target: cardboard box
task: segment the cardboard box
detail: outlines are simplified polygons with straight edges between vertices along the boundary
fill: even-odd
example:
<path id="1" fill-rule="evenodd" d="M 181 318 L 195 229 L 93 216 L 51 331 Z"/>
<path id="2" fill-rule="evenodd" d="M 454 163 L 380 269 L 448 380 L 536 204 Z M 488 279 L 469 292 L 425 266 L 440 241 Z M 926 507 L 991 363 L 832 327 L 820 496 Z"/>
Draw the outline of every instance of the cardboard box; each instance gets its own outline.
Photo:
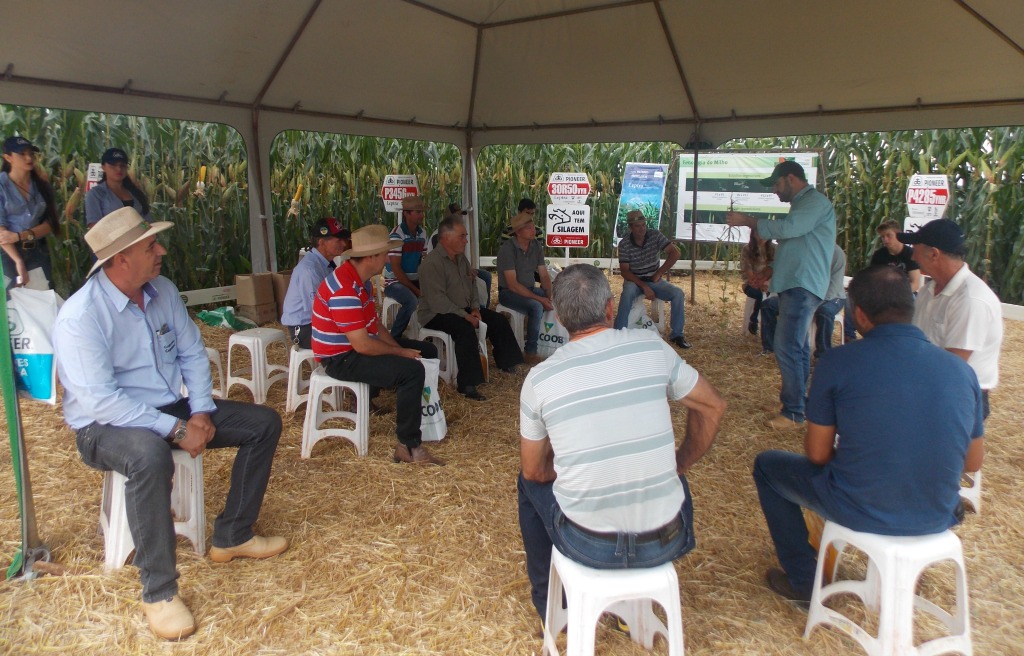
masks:
<path id="1" fill-rule="evenodd" d="M 279 318 L 283 313 L 284 300 L 290 282 L 291 270 L 286 270 L 288 271 L 272 273 L 272 279 L 274 298 L 277 308 Z"/>
<path id="2" fill-rule="evenodd" d="M 240 304 L 236 306 L 236 314 L 246 318 L 254 322 L 258 325 L 261 325 L 279 320 L 280 316 L 277 309 L 277 303 L 273 302 L 256 305 L 242 305 Z"/>
<path id="3" fill-rule="evenodd" d="M 258 273 L 246 275 L 235 275 L 236 298 L 238 306 L 256 306 L 274 303 L 274 291 L 271 273 Z"/>

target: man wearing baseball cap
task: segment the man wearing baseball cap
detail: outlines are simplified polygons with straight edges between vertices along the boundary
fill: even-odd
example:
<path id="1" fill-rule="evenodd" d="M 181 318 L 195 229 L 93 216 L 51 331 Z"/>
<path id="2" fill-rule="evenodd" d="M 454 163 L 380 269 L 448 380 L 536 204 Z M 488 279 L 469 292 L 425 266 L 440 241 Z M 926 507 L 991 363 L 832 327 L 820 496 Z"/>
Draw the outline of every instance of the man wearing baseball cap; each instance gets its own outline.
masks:
<path id="1" fill-rule="evenodd" d="M 387 330 L 380 330 L 370 279 L 381 273 L 392 249 L 402 244 L 401 239 L 392 239 L 384 225 L 369 225 L 352 232 L 351 249 L 344 253 L 349 259 L 331 272 L 318 288 L 314 299 L 312 321 L 312 350 L 327 374 L 339 380 L 362 382 L 378 388 L 396 388 L 396 435 L 398 440 L 393 457 L 395 462 L 420 464 L 445 465 L 443 461 L 433 456 L 421 443 L 421 402 L 425 373 L 419 357 L 437 358 L 437 349 L 431 343 L 393 337 Z"/>
<path id="2" fill-rule="evenodd" d="M 101 471 L 115 471 L 127 477 L 125 492 L 128 524 L 135 546 L 135 564 L 140 570 L 144 611 L 152 631 L 161 638 L 176 640 L 191 635 L 196 628 L 193 616 L 178 595 L 174 523 L 170 503 L 174 467 L 171 449 L 182 449 L 197 458 L 205 449 L 237 447 L 226 504 L 215 521 L 209 556 L 213 562 L 227 562 L 237 557 L 268 558 L 289 548 L 286 538 L 256 536 L 252 529 L 260 511 L 281 429 L 280 415 L 266 406 L 213 399 L 209 363 L 198 328 L 189 316 L 174 283 L 160 275 L 162 257 L 168 253 L 155 236 L 174 225 L 168 222 L 149 223 L 133 208 L 125 207 L 102 218 L 84 237 L 97 258 L 85 284 L 63 304 L 55 323 L 53 338 L 59 376 L 64 386 L 63 409 L 65 422 L 76 432 L 77 447 L 84 463 Z M 183 384 L 189 396 L 182 397 Z"/>
<path id="3" fill-rule="evenodd" d="M 963 233 L 957 224 L 947 218 L 928 222 L 916 232 L 903 232 L 896 234 L 900 242 L 914 246 L 912 257 L 923 273 L 932 278 L 918 292 L 913 321 L 934 344 L 963 358 L 975 370 L 982 392 L 983 414 L 987 418 L 989 411 L 989 391 L 998 385 L 998 363 L 1003 335 L 1001 302 L 987 284 L 971 271 L 964 259 L 965 249 Z"/>
<path id="4" fill-rule="evenodd" d="M 351 234 L 349 230 L 343 228 L 335 217 L 326 217 L 316 222 L 312 227 L 309 253 L 301 259 L 292 272 L 282 309 L 281 323 L 286 327 L 295 344 L 304 349 L 310 349 L 311 321 L 313 301 L 317 288 L 335 267 L 334 259 L 349 249 Z"/>
<path id="5" fill-rule="evenodd" d="M 768 420 L 767 425 L 777 430 L 802 428 L 805 418 L 805 400 L 810 369 L 810 346 L 808 334 L 814 312 L 826 297 L 836 237 L 836 223 L 834 209 L 829 199 L 808 184 L 803 167 L 795 161 L 786 160 L 778 163 L 769 177 L 762 180 L 761 184 L 772 189 L 780 201 L 792 204 L 789 212 L 782 220 L 760 219 L 743 213 L 730 211 L 725 215 L 726 222 L 733 227 L 744 226 L 757 231 L 759 238 L 778 241 L 769 291 L 778 294 L 779 314 L 773 346 L 781 378 L 780 402 L 782 407 L 778 415 Z"/>

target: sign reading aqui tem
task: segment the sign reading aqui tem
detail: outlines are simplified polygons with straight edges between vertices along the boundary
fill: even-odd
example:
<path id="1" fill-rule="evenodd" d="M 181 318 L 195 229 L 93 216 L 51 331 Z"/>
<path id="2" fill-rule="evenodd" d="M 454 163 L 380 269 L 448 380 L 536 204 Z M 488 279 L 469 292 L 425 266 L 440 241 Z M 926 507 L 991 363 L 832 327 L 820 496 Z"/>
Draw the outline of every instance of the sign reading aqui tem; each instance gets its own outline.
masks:
<path id="1" fill-rule="evenodd" d="M 550 247 L 569 248 L 587 248 L 589 243 L 590 206 L 577 204 L 547 205 L 546 222 L 546 245 Z"/>
<path id="2" fill-rule="evenodd" d="M 938 219 L 942 217 L 948 204 L 950 195 L 948 176 L 940 174 L 936 175 L 916 174 L 911 177 L 908 187 L 906 198 L 909 217 L 917 219 Z"/>
<path id="3" fill-rule="evenodd" d="M 592 189 L 586 173 L 555 172 L 551 174 L 547 188 L 551 203 L 579 205 L 584 204 Z"/>
<path id="4" fill-rule="evenodd" d="M 419 195 L 419 190 L 416 175 L 387 175 L 383 182 L 380 194 L 385 206 L 385 210 L 389 212 L 400 212 L 402 199 L 408 195 Z"/>

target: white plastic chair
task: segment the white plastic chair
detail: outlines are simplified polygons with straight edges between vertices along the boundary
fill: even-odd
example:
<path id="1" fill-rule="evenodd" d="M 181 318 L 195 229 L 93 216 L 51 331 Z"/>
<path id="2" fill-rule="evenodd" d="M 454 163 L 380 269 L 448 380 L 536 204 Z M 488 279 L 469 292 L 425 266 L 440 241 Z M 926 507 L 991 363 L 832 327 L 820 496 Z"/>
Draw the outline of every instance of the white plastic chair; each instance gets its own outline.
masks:
<path id="1" fill-rule="evenodd" d="M 365 456 L 368 451 L 369 421 L 370 415 L 370 388 L 368 384 L 338 380 L 326 374 L 322 366 L 318 366 L 310 376 L 308 396 L 302 434 L 301 458 L 308 459 L 315 444 L 319 441 L 327 438 L 338 437 L 346 439 L 355 445 L 358 456 Z M 355 395 L 355 412 L 345 410 L 341 402 L 345 389 Z M 326 421 L 344 419 L 353 423 L 352 428 L 320 428 Z M 323 411 L 324 393 L 330 393 L 334 400 L 332 405 L 339 410 L 331 411 Z"/>
<path id="2" fill-rule="evenodd" d="M 962 483 L 966 481 L 969 485 L 962 485 L 959 492 L 961 497 L 965 502 L 969 503 L 976 514 L 980 515 L 982 502 L 982 473 L 980 470 L 976 472 L 965 472 L 962 478 Z"/>
<path id="3" fill-rule="evenodd" d="M 960 539 L 950 530 L 932 535 L 910 537 L 888 536 L 858 532 L 829 521 L 825 525 L 820 544 L 818 562 L 804 639 L 808 640 L 814 628 L 820 624 L 828 624 L 858 641 L 869 656 L 922 656 L 953 652 L 972 655 L 966 574 Z M 956 598 L 951 614 L 915 593 L 920 574 L 931 565 L 948 560 L 955 564 Z M 829 597 L 841 593 L 849 593 L 858 596 L 867 608 L 879 614 L 877 636 L 873 636 L 853 620 L 823 604 Z M 867 575 L 864 580 L 836 580 L 835 574 L 846 546 L 853 546 L 868 557 Z M 914 609 L 928 613 L 943 623 L 952 634 L 914 646 Z M 832 545 L 837 553 L 830 584 L 824 585 L 827 548 Z"/>
<path id="4" fill-rule="evenodd" d="M 451 335 L 443 331 L 424 328 L 420 328 L 418 335 L 418 340 L 432 343 L 437 348 L 440 365 L 439 378 L 443 380 L 449 385 L 456 385 L 457 375 L 457 364 Z"/>
<path id="5" fill-rule="evenodd" d="M 496 312 L 507 316 L 510 325 L 521 350 L 525 348 L 525 331 L 526 315 L 498 303 L 495 309 Z"/>
<path id="6" fill-rule="evenodd" d="M 277 342 L 290 343 L 282 330 L 267 328 L 255 328 L 232 334 L 229 339 L 227 360 L 228 374 L 225 398 L 230 391 L 231 387 L 237 384 L 246 387 L 252 393 L 255 403 L 263 404 L 266 400 L 267 392 L 275 382 L 287 380 L 288 368 L 282 365 L 270 364 L 267 359 L 267 350 L 270 345 Z M 251 367 L 235 371 L 232 360 L 236 347 L 245 348 L 250 352 Z M 249 374 L 252 378 L 246 378 L 243 374 Z"/>
<path id="7" fill-rule="evenodd" d="M 604 570 L 590 568 L 571 560 L 553 547 L 549 580 L 547 610 L 544 626 L 544 654 L 558 656 L 556 638 L 563 629 L 567 629 L 566 655 L 571 656 L 591 656 L 594 652 L 596 626 L 603 612 L 613 612 L 628 624 L 633 641 L 651 650 L 655 634 L 660 634 L 667 640 L 669 656 L 684 656 L 684 639 L 678 577 L 671 562 L 651 568 Z M 658 602 L 665 611 L 668 623 L 663 623 L 653 612 L 652 600 Z M 563 589 L 566 597 L 566 609 L 562 608 Z"/>
<path id="8" fill-rule="evenodd" d="M 171 452 L 174 464 L 173 486 L 170 500 L 176 534 L 187 537 L 191 542 L 196 553 L 202 556 L 205 552 L 206 530 L 202 454 L 193 459 L 188 452 L 174 448 Z M 99 532 L 104 535 L 105 559 L 104 567 L 108 571 L 122 567 L 135 547 L 128 525 L 125 496 L 126 477 L 114 471 L 107 471 L 104 476 L 100 515 Z"/>
<path id="9" fill-rule="evenodd" d="M 307 402 L 309 384 L 309 380 L 302 376 L 303 367 L 306 362 L 310 363 L 311 374 L 317 365 L 312 349 L 303 349 L 294 344 L 290 350 L 288 372 L 288 380 L 286 398 L 286 413 L 293 413 L 303 403 Z"/>

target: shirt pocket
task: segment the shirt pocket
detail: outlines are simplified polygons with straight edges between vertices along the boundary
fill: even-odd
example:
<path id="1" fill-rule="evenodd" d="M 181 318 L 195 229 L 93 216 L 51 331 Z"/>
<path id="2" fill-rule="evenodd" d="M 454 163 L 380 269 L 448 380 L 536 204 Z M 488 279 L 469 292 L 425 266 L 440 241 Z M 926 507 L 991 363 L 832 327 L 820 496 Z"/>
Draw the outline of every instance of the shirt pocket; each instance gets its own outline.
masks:
<path id="1" fill-rule="evenodd" d="M 173 364 L 177 359 L 177 355 L 176 336 L 172 329 L 166 332 L 158 335 L 158 346 L 160 353 L 161 361 L 165 364 Z"/>

